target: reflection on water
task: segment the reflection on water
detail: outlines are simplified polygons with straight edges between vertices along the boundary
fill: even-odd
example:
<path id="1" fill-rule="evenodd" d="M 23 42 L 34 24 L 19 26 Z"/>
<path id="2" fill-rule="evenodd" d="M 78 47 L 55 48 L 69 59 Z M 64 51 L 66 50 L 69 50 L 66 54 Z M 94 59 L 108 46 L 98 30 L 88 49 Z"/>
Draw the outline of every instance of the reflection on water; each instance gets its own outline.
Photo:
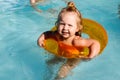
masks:
<path id="1" fill-rule="evenodd" d="M 120 19 L 120 3 L 118 6 L 118 16 Z"/>

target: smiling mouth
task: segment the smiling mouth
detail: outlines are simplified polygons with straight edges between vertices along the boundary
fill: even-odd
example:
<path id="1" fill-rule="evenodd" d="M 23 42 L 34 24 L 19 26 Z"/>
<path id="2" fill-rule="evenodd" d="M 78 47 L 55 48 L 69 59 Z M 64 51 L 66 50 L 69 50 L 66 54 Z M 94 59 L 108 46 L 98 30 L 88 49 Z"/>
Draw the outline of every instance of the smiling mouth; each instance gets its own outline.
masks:
<path id="1" fill-rule="evenodd" d="M 69 34 L 69 32 L 67 31 L 62 31 L 63 36 L 64 35 Z"/>

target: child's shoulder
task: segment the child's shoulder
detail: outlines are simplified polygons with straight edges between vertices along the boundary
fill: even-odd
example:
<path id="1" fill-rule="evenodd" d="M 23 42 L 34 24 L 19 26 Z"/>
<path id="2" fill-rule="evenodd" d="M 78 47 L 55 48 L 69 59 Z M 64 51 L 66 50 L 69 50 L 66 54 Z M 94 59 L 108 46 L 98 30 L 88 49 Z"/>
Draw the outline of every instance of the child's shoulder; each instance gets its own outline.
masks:
<path id="1" fill-rule="evenodd" d="M 76 36 L 73 41 L 73 44 L 76 46 L 83 46 L 87 44 L 91 39 L 87 38 L 79 37 L 81 36 Z"/>
<path id="2" fill-rule="evenodd" d="M 86 39 L 80 36 L 75 36 L 73 40 L 76 41 L 81 40 L 79 41 L 84 40 Z"/>

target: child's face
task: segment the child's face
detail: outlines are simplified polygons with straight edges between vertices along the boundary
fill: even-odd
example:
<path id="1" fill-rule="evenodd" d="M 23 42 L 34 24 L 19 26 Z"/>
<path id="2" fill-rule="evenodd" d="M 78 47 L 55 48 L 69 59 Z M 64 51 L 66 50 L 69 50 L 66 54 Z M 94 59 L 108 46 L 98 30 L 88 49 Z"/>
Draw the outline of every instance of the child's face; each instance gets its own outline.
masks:
<path id="1" fill-rule="evenodd" d="M 76 32 L 78 31 L 77 22 L 77 18 L 76 20 L 77 17 L 75 13 L 73 12 L 64 12 L 63 14 L 62 12 L 60 23 L 59 21 L 58 28 L 58 32 L 63 38 L 67 38 L 74 37 Z"/>

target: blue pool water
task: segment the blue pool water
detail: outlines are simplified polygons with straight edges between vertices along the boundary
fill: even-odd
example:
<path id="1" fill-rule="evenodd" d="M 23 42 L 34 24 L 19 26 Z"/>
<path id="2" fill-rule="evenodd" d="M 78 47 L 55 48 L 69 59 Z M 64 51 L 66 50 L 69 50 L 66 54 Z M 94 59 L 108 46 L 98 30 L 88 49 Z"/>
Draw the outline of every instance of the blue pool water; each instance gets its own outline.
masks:
<path id="1" fill-rule="evenodd" d="M 54 22 L 56 21 L 57 15 L 61 8 L 66 6 L 66 1 L 71 1 L 69 0 L 43 0 L 38 7 L 44 12 L 40 13 L 36 12 L 30 5 L 28 0 L 0 0 L 0 80 L 53 80 L 59 68 L 63 63 L 62 61 L 61 61 L 56 64 L 47 64 L 47 61 L 53 57 L 53 55 L 49 54 L 37 45 L 37 40 L 40 34 L 45 31 L 51 29 L 52 26 L 54 26 Z M 120 5 L 120 0 L 73 0 L 75 3 L 77 7 L 81 12 L 84 18 L 88 18 L 96 21 L 103 25 L 106 30 L 108 34 L 109 39 L 107 47 L 105 49 L 101 55 L 94 59 L 90 61 L 86 62 L 81 62 L 77 67 L 73 69 L 71 74 L 70 74 L 63 80 L 119 80 L 120 78 L 120 61 L 119 63 L 120 55 L 120 47 L 119 43 L 120 39 L 120 14 L 118 14 L 120 10 L 118 9 Z"/>

